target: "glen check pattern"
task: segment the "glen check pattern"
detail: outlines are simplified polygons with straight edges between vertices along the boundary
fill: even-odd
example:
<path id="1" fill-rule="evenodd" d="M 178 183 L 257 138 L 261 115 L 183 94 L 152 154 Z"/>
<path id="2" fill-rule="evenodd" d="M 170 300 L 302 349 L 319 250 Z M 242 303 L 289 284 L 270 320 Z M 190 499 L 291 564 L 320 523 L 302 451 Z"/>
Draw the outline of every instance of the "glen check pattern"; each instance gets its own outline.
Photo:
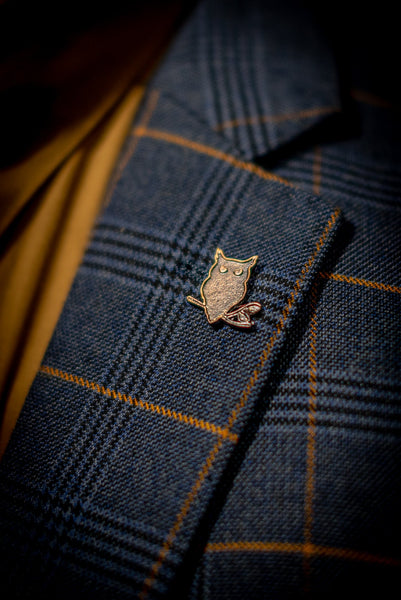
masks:
<path id="1" fill-rule="evenodd" d="M 111 199 L 97 223 L 63 313 L 0 469 L 3 587 L 17 597 L 123 599 L 254 600 L 265 597 L 313 596 L 374 591 L 386 594 L 398 582 L 401 564 L 398 542 L 400 408 L 401 263 L 399 173 L 394 159 L 397 150 L 381 141 L 381 155 L 372 148 L 372 131 L 387 127 L 395 106 L 358 84 L 349 92 L 364 128 L 360 137 L 311 136 L 323 122 L 336 124 L 343 112 L 331 55 L 298 4 L 251 2 L 217 2 L 202 1 L 180 32 L 154 78 L 117 167 Z M 218 246 L 230 256 L 259 256 L 248 283 L 248 294 L 262 304 L 256 327 L 245 333 L 229 327 L 211 328 L 201 311 L 194 310 L 185 298 L 196 294 Z M 294 45 L 294 24 L 313 44 L 312 58 L 298 52 Z M 296 60 L 282 54 L 282 35 Z M 310 87 L 306 94 L 298 73 L 307 74 Z M 312 139 L 304 147 L 294 142 Z"/>

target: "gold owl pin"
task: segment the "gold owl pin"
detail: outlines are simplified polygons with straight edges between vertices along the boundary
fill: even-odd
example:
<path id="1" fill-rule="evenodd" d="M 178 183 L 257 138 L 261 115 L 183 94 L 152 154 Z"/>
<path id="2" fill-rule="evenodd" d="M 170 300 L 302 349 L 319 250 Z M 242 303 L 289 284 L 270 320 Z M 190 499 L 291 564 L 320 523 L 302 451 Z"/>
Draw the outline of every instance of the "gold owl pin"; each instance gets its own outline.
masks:
<path id="1" fill-rule="evenodd" d="M 207 277 L 203 282 L 200 290 L 202 301 L 187 295 L 189 302 L 204 309 L 208 322 L 212 324 L 221 319 L 231 325 L 242 328 L 250 328 L 254 323 L 251 319 L 251 315 L 255 314 L 262 308 L 260 303 L 252 302 L 238 306 L 245 296 L 247 289 L 247 283 L 250 277 L 251 270 L 257 260 L 257 255 L 245 260 L 239 260 L 226 257 L 221 249 L 217 248 L 215 255 L 215 261 L 211 267 Z"/>

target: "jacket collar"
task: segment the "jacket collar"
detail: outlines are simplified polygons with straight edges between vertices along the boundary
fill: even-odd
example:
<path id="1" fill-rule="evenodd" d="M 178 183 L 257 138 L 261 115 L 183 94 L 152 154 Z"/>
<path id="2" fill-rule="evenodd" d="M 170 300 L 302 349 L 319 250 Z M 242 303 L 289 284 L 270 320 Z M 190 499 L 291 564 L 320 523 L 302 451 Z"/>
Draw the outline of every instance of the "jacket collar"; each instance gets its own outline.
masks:
<path id="1" fill-rule="evenodd" d="M 331 51 L 312 15 L 299 0 L 273 0 L 267 1 L 250 0 L 220 1 L 205 0 L 201 2 L 182 31 L 167 59 L 162 78 L 154 84 L 188 102 L 211 127 L 228 139 L 248 159 L 262 156 L 285 145 L 340 111 L 340 94 L 335 65 Z"/>

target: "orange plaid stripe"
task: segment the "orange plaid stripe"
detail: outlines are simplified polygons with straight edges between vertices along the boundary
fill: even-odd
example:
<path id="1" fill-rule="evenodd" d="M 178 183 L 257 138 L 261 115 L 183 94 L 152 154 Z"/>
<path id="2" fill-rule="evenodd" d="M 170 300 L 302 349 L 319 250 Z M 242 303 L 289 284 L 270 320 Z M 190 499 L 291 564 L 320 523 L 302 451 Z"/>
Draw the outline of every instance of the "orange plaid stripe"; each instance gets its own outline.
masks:
<path id="1" fill-rule="evenodd" d="M 205 550 L 207 553 L 226 552 L 257 552 L 276 553 L 303 554 L 303 555 L 324 557 L 368 563 L 385 565 L 393 567 L 401 567 L 401 559 L 372 554 L 351 549 L 322 546 L 311 544 L 300 544 L 281 542 L 241 541 L 236 542 L 220 543 L 211 543 L 207 545 Z"/>
<path id="2" fill-rule="evenodd" d="M 170 409 L 158 404 L 150 403 L 105 387 L 78 376 L 61 371 L 59 369 L 44 365 L 40 369 L 40 371 L 47 374 L 76 384 L 101 394 L 130 404 L 136 407 L 180 422 L 197 428 L 202 429 L 219 436 L 224 439 L 228 439 L 235 444 L 238 440 L 238 436 L 229 431 L 227 428 L 223 428 L 207 421 Z"/>
<path id="3" fill-rule="evenodd" d="M 194 141 L 188 139 L 181 136 L 164 131 L 142 127 L 138 126 L 134 131 L 135 135 L 139 137 L 147 137 L 188 148 L 196 152 L 207 155 L 226 162 L 234 167 L 254 174 L 263 179 L 275 181 L 290 187 L 295 187 L 290 182 L 278 176 L 268 172 L 254 164 L 246 161 L 241 160 L 231 155 L 210 146 Z"/>
<path id="4" fill-rule="evenodd" d="M 375 289 L 397 293 L 401 294 L 401 287 L 396 286 L 387 284 L 344 275 L 336 273 L 321 272 L 320 275 L 322 278 L 335 280 L 337 281 L 346 282 L 351 284 L 364 286 Z"/>
<path id="5" fill-rule="evenodd" d="M 252 125 L 266 123 L 280 123 L 286 121 L 295 121 L 302 120 L 322 115 L 330 114 L 334 112 L 339 112 L 341 108 L 334 106 L 329 106 L 325 107 L 317 107 L 303 110 L 291 113 L 286 113 L 275 115 L 265 115 L 243 118 L 236 119 L 224 122 L 214 128 L 217 131 L 222 131 L 223 129 L 232 128 L 245 125 Z"/>

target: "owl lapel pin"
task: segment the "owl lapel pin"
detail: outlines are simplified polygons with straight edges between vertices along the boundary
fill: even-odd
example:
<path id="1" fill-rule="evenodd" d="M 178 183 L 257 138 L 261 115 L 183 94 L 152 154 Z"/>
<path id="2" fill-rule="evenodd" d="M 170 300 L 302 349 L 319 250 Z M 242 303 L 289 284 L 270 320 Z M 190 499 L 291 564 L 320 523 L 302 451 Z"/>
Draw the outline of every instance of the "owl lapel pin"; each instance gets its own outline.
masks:
<path id="1" fill-rule="evenodd" d="M 202 301 L 187 295 L 189 302 L 204 309 L 208 322 L 212 324 L 222 320 L 231 325 L 242 328 L 250 328 L 254 323 L 251 319 L 251 315 L 255 314 L 262 308 L 260 303 L 252 302 L 238 306 L 246 295 L 247 285 L 252 269 L 256 262 L 258 257 L 254 256 L 246 260 L 239 260 L 226 257 L 222 250 L 218 248 L 215 254 L 215 260 L 209 271 L 207 278 L 202 283 L 200 292 Z"/>

